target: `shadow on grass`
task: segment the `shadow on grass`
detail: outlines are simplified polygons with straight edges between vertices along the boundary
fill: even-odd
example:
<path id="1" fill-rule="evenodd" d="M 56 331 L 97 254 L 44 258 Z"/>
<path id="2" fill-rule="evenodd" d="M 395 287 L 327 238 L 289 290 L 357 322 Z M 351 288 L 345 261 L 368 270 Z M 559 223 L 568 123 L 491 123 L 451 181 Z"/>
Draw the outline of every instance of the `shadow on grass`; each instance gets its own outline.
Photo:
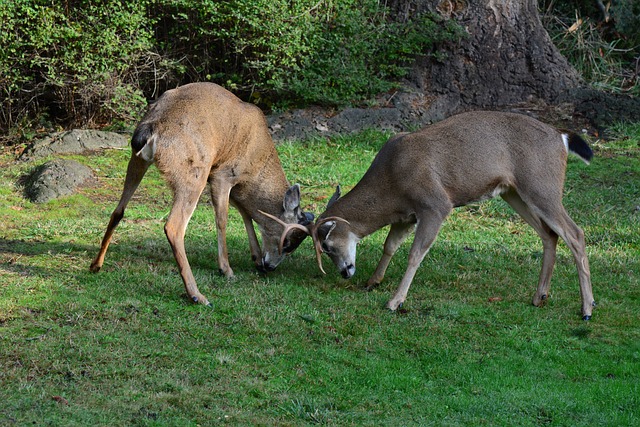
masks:
<path id="1" fill-rule="evenodd" d="M 0 238 L 0 269 L 23 276 L 53 277 L 70 265 L 76 270 L 89 273 L 89 267 L 99 250 L 99 241 L 96 245 L 82 244 L 71 242 L 58 242 L 15 240 Z M 112 243 L 109 247 L 102 270 L 106 271 L 121 267 L 125 263 L 165 264 L 178 268 L 169 244 L 165 239 L 147 239 L 143 241 L 123 238 L 116 244 Z M 185 242 L 188 259 L 193 269 L 212 270 L 218 272 L 215 234 L 208 244 L 204 237 Z M 254 269 L 246 239 L 228 239 L 230 261 L 234 269 Z M 51 265 L 34 265 L 24 259 L 41 256 L 51 256 Z"/>

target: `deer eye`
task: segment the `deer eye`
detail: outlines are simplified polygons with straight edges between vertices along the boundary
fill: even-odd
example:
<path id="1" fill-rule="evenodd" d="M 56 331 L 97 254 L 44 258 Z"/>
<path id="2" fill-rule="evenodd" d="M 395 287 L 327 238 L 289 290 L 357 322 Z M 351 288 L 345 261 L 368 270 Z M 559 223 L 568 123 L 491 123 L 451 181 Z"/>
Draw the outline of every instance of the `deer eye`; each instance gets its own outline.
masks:
<path id="1" fill-rule="evenodd" d="M 322 242 L 321 246 L 323 251 L 326 253 L 330 253 L 331 252 L 331 248 L 330 247 L 326 242 Z"/>

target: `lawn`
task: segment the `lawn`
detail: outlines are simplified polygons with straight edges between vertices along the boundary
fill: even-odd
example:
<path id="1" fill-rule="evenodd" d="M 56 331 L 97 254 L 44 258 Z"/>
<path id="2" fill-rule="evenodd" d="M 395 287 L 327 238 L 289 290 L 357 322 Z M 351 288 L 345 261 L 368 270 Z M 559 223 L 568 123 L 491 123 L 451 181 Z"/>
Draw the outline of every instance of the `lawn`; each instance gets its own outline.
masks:
<path id="1" fill-rule="evenodd" d="M 362 240 L 358 252 L 358 274 L 347 282 L 325 258 L 326 276 L 319 273 L 311 243 L 307 241 L 274 272 L 262 276 L 253 267 L 241 218 L 232 210 L 229 234 L 230 262 L 237 276 L 231 281 L 217 275 L 214 215 L 207 195 L 203 196 L 185 237 L 187 252 L 201 292 L 215 305 L 212 309 L 188 301 L 163 229 L 172 198 L 155 168 L 149 171 L 116 232 L 101 273 L 87 271 L 120 194 L 129 150 L 111 150 L 73 158 L 93 168 L 99 181 L 73 196 L 39 206 L 24 200 L 16 181 L 35 164 L 17 162 L 7 149 L 0 159 L 0 425 L 101 426 L 313 425 L 526 426 L 640 426 L 640 287 L 640 126 L 618 126 L 614 141 L 591 141 L 596 156 L 589 167 L 573 157 L 568 164 L 565 207 L 585 232 L 597 307 L 590 322 L 581 321 L 577 272 L 569 250 L 561 241 L 548 304 L 541 309 L 531 305 L 541 263 L 542 246 L 536 234 L 500 199 L 459 209 L 446 221 L 437 241 L 419 269 L 403 308 L 394 314 L 383 308 L 404 272 L 410 242 L 406 242 L 395 257 L 381 286 L 368 293 L 362 288 L 382 252 L 385 229 Z M 338 182 L 345 192 L 357 182 L 388 135 L 366 131 L 357 135 L 282 144 L 277 147 L 288 178 L 302 185 L 304 206 L 320 214 Z"/>

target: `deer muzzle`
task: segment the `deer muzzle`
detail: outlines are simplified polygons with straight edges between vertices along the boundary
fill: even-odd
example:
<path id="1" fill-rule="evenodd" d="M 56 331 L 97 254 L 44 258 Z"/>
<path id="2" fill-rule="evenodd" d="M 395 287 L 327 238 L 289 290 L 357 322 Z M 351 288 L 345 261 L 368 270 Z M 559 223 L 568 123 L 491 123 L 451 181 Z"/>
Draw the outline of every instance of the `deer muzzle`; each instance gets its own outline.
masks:
<path id="1" fill-rule="evenodd" d="M 342 269 L 341 270 L 341 275 L 346 279 L 350 279 L 355 273 L 356 269 L 354 265 L 352 264 L 348 264 Z"/>

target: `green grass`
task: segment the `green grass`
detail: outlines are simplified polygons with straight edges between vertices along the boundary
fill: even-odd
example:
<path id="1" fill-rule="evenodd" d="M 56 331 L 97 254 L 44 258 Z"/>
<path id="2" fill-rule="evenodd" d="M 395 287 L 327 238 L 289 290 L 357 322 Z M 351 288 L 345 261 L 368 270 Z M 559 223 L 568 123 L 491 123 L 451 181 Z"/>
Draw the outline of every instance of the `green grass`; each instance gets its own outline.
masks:
<path id="1" fill-rule="evenodd" d="M 361 290 L 381 253 L 384 229 L 360 242 L 357 275 L 345 282 L 326 259 L 327 277 L 319 273 L 310 242 L 306 242 L 274 272 L 265 276 L 254 272 L 240 216 L 233 210 L 229 235 L 230 260 L 237 277 L 229 282 L 217 274 L 213 212 L 205 195 L 191 222 L 186 239 L 187 251 L 200 289 L 215 305 L 214 310 L 189 303 L 162 228 L 172 200 L 155 167 L 150 170 L 116 234 L 100 274 L 87 272 L 121 189 L 128 152 L 115 151 L 75 158 L 93 167 L 100 181 L 77 194 L 42 206 L 26 202 L 14 182 L 33 165 L 14 162 L 7 152 L 0 159 L 0 425 L 104 426 L 307 425 L 533 426 L 636 425 L 640 423 L 640 330 L 638 326 L 640 254 L 640 126 L 619 127 L 617 141 L 593 143 L 597 156 L 589 167 L 576 159 L 569 162 L 565 202 L 568 211 L 586 233 L 597 307 L 591 322 L 581 321 L 578 279 L 570 251 L 561 243 L 549 303 L 543 309 L 531 306 L 541 262 L 541 245 L 535 233 L 500 200 L 458 209 L 446 222 L 437 241 L 420 268 L 401 313 L 390 313 L 383 308 L 405 270 L 408 241 L 394 258 L 384 283 L 371 293 Z M 362 175 L 387 136 L 371 131 L 359 135 L 278 146 L 289 180 L 302 183 L 304 204 L 319 214 L 338 182 L 346 192 Z"/>

